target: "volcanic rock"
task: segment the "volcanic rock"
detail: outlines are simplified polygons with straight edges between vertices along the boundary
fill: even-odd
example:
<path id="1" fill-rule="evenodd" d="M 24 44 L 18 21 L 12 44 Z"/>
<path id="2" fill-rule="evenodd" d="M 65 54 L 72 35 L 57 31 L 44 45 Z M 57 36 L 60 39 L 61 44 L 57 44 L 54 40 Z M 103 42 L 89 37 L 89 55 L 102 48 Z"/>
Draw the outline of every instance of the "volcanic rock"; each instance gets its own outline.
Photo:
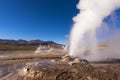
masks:
<path id="1" fill-rule="evenodd" d="M 70 54 L 66 54 L 65 57 L 64 55 L 60 61 L 63 62 L 69 62 L 73 59 L 68 55 Z"/>
<path id="2" fill-rule="evenodd" d="M 76 58 L 74 59 L 67 56 L 65 57 L 63 57 L 63 59 L 59 61 L 55 60 L 43 60 L 39 62 L 29 63 L 27 63 L 25 67 L 24 67 L 18 71 L 19 76 L 24 77 L 21 79 L 26 80 L 78 80 L 78 78 L 82 75 L 79 75 L 79 72 L 80 68 L 83 69 L 85 68 L 85 70 L 89 68 L 91 68 L 91 66 L 88 67 L 88 65 L 87 67 L 85 63 L 83 68 L 83 64 L 80 63 L 83 61 L 78 58 Z M 91 79 L 87 79 L 85 80 L 89 80 Z"/>
<path id="3" fill-rule="evenodd" d="M 89 64 L 87 60 L 82 59 L 75 57 L 77 58 L 71 58 L 68 53 L 67 55 L 66 53 L 65 57 L 64 55 L 60 61 L 63 62 L 65 62 L 69 64 L 70 66 L 78 64 L 82 64 L 80 65 L 85 64 Z"/>

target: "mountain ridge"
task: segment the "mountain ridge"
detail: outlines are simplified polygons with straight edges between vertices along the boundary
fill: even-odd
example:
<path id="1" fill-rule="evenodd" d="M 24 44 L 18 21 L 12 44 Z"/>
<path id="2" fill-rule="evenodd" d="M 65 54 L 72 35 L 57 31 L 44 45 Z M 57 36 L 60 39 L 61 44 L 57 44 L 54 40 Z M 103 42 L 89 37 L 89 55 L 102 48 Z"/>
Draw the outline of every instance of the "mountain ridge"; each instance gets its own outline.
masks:
<path id="1" fill-rule="evenodd" d="M 21 39 L 16 40 L 10 39 L 0 39 L 0 44 L 11 44 L 22 45 L 22 44 L 26 45 L 24 44 L 29 45 L 35 45 L 44 44 L 42 45 L 46 44 L 50 44 L 53 45 L 51 44 L 56 45 L 61 45 L 53 41 L 44 41 L 39 39 L 29 40 L 30 41 Z"/>

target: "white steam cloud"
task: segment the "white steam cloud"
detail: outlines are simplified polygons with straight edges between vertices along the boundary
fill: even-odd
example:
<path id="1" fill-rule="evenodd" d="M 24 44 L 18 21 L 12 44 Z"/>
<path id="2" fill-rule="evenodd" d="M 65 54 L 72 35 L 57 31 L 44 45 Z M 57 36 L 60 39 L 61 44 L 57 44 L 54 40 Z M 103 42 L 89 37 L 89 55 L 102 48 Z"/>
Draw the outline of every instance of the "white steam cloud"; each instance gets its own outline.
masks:
<path id="1" fill-rule="evenodd" d="M 77 7 L 80 11 L 78 15 L 73 18 L 74 23 L 70 36 L 70 47 L 69 52 L 70 56 L 74 57 L 78 57 L 89 60 L 90 61 L 94 61 L 99 60 L 99 56 L 100 58 L 97 47 L 96 33 L 96 29 L 100 27 L 103 22 L 104 18 L 108 16 L 114 11 L 119 8 L 120 8 L 120 0 L 80 0 L 78 5 L 77 6 Z"/>

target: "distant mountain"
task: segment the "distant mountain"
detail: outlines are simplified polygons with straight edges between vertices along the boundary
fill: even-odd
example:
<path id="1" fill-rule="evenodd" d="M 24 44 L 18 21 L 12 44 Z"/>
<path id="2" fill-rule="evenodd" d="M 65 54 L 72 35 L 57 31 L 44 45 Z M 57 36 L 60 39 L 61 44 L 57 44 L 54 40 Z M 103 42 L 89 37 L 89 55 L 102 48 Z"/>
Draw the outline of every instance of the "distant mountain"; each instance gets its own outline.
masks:
<path id="1" fill-rule="evenodd" d="M 28 41 L 28 44 L 42 44 L 47 42 L 37 39 L 39 40 L 32 40 Z"/>
<path id="2" fill-rule="evenodd" d="M 0 44 L 9 44 L 20 45 L 24 45 L 22 44 L 27 45 L 39 45 L 40 44 L 47 45 L 51 44 L 49 45 L 59 45 L 59 44 L 52 41 L 43 41 L 38 39 L 36 40 L 31 40 L 29 41 L 20 39 L 18 40 L 14 40 L 4 39 L 0 39 Z"/>
<path id="3" fill-rule="evenodd" d="M 0 44 L 17 44 L 19 42 L 15 40 L 2 39 L 0 39 Z"/>
<path id="4" fill-rule="evenodd" d="M 58 44 L 52 41 L 46 41 L 46 43 L 51 44 L 56 44 L 56 45 Z"/>
<path id="5" fill-rule="evenodd" d="M 20 39 L 18 41 L 17 39 L 17 44 L 24 44 L 28 43 L 28 41 Z"/>

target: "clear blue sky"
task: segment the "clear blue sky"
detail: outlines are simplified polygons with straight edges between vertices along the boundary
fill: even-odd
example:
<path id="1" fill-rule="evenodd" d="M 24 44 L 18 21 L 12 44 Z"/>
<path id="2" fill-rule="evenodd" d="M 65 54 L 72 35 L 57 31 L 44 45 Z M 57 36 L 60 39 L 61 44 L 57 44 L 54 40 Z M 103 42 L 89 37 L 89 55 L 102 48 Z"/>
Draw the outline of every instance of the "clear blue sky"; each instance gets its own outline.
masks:
<path id="1" fill-rule="evenodd" d="M 35 39 L 48 40 L 52 40 L 57 42 L 62 43 L 66 40 L 65 36 L 67 33 L 68 35 L 71 28 L 73 23 L 72 21 L 72 17 L 76 15 L 78 12 L 78 10 L 76 8 L 76 4 L 77 4 L 79 0 L 0 0 L 0 39 L 23 39 L 28 40 Z M 117 12 L 116 10 L 117 19 L 118 19 L 116 24 L 120 26 L 120 10 L 118 10 Z"/>

